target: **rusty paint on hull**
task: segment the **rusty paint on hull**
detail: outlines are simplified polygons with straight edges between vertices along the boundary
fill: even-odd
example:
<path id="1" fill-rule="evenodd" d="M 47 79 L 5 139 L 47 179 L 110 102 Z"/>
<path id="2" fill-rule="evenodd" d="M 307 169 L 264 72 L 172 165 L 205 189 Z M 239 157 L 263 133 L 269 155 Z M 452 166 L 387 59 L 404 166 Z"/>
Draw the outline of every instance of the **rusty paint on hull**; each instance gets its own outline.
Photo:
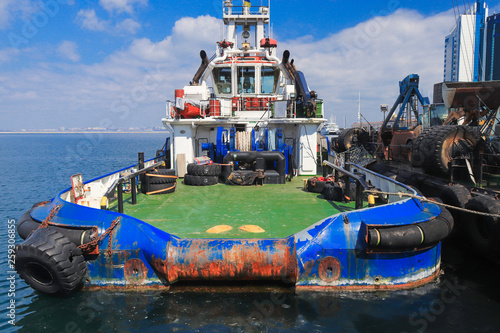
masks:
<path id="1" fill-rule="evenodd" d="M 440 272 L 440 269 L 437 269 L 433 274 L 425 278 L 418 280 L 402 284 L 388 285 L 360 285 L 338 286 L 297 286 L 294 288 L 298 291 L 322 291 L 320 292 L 329 291 L 367 291 L 390 290 L 399 290 L 412 289 L 423 285 L 433 281 L 436 279 Z"/>
<path id="2" fill-rule="evenodd" d="M 294 238 L 290 237 L 286 239 L 268 240 L 246 240 L 242 239 L 234 240 L 190 239 L 173 239 L 169 244 L 166 263 L 160 263 L 156 262 L 155 267 L 161 267 L 163 272 L 167 271 L 166 277 L 170 284 L 180 280 L 279 280 L 295 282 L 297 262 L 294 245 Z"/>
<path id="3" fill-rule="evenodd" d="M 142 284 L 145 279 L 147 278 L 148 270 L 142 261 L 142 260 L 135 258 L 136 259 L 131 259 L 125 262 L 124 267 L 124 276 L 127 281 L 131 284 L 138 285 Z"/>
<path id="4" fill-rule="evenodd" d="M 239 239 L 235 240 L 227 239 L 220 240 L 206 239 L 184 239 L 172 238 L 167 247 L 167 259 L 163 259 L 152 256 L 150 264 L 162 281 L 167 284 L 171 284 L 180 281 L 207 280 L 279 280 L 294 284 L 297 279 L 297 263 L 294 236 L 285 239 L 269 240 L 257 239 L 253 240 Z"/>

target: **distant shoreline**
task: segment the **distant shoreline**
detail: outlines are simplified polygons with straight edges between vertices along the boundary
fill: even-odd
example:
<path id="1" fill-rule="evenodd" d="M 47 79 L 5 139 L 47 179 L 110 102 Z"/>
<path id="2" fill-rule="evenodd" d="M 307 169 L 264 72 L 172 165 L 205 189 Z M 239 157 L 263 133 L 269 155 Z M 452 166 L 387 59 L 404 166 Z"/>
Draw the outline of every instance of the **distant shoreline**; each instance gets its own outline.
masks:
<path id="1" fill-rule="evenodd" d="M 160 134 L 158 133 L 164 134 L 168 133 L 166 130 L 164 131 L 64 131 L 58 132 L 60 131 L 49 131 L 45 132 L 29 131 L 3 131 L 5 132 L 0 131 L 0 135 L 3 134 Z"/>

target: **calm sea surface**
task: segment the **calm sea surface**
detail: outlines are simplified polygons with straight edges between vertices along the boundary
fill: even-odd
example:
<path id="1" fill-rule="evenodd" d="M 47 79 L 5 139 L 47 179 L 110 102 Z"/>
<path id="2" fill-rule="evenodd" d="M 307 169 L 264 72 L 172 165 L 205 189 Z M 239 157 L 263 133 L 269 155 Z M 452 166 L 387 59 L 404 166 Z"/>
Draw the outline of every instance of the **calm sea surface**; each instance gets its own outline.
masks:
<path id="1" fill-rule="evenodd" d="M 162 133 L 145 134 L 0 134 L 0 332 L 243 332 L 488 332 L 500 332 L 500 288 L 499 267 L 470 253 L 445 244 L 442 275 L 433 283 L 408 291 L 358 293 L 295 293 L 279 288 L 232 289 L 225 293 L 212 293 L 206 290 L 193 289 L 187 292 L 151 291 L 80 291 L 67 298 L 51 297 L 33 291 L 16 275 L 12 275 L 8 266 L 8 229 L 33 203 L 51 198 L 70 185 L 70 175 L 82 172 L 84 181 L 137 162 L 137 152 L 145 152 L 146 158 L 153 157 L 156 150 L 163 146 L 165 139 Z"/>

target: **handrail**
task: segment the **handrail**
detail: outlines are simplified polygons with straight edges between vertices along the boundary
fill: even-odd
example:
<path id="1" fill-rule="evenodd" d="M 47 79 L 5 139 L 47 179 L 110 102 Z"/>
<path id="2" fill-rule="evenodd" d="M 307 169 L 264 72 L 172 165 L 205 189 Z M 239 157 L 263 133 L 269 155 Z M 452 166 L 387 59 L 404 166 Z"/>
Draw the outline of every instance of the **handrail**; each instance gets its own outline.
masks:
<path id="1" fill-rule="evenodd" d="M 330 162 L 325 160 L 322 164 L 330 167 L 350 177 L 351 178 L 355 179 L 355 180 L 360 182 L 362 186 L 366 189 L 370 188 L 369 187 L 366 183 L 363 178 L 360 177 L 360 176 L 353 173 L 338 166 L 337 166 Z M 352 163 L 347 162 L 350 164 Z"/>
<path id="2" fill-rule="evenodd" d="M 109 196 L 114 190 L 118 184 L 133 178 L 139 175 L 157 167 L 165 164 L 165 161 L 161 161 L 154 164 L 148 167 L 142 169 L 135 172 L 119 178 L 115 180 L 105 193 L 104 196 Z"/>
<path id="3" fill-rule="evenodd" d="M 369 187 L 364 180 L 359 176 L 355 174 L 332 163 L 325 160 L 322 165 L 330 167 L 335 170 L 335 177 L 337 181 L 339 171 L 347 177 L 346 182 L 346 196 L 351 197 L 351 189 L 349 183 L 351 178 L 356 181 L 356 190 L 355 209 L 361 209 L 363 205 L 363 189 L 369 189 Z M 352 163 L 345 163 L 350 165 Z M 326 171 L 324 169 L 324 174 Z"/>
<path id="4" fill-rule="evenodd" d="M 105 193 L 102 198 L 101 203 L 101 210 L 106 208 L 108 198 L 112 195 L 116 188 L 118 191 L 118 209 L 119 213 L 123 213 L 123 190 L 121 184 L 127 180 L 131 180 L 132 184 L 131 183 L 132 199 L 132 204 L 136 204 L 137 200 L 136 198 L 137 194 L 136 184 L 136 176 L 143 174 L 152 169 L 154 169 L 160 166 L 165 165 L 165 160 L 161 160 L 161 161 L 154 163 L 151 165 L 121 177 L 115 180 Z M 165 155 L 162 155 L 155 158 L 165 157 Z"/>

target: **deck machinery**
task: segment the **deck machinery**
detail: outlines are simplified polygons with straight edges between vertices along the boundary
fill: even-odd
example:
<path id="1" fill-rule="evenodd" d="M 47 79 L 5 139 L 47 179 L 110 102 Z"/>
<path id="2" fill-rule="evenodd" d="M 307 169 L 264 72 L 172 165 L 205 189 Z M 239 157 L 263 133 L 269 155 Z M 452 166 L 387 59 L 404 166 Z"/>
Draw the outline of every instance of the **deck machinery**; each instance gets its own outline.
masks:
<path id="1" fill-rule="evenodd" d="M 401 155 L 407 156 L 411 149 L 408 145 L 414 137 L 418 136 L 422 129 L 419 114 L 419 110 L 421 111 L 424 105 L 429 105 L 429 99 L 422 96 L 418 88 L 419 82 L 419 76 L 416 74 L 411 74 L 399 82 L 400 91 L 399 95 L 384 121 L 379 132 L 379 146 L 386 158 L 395 158 Z"/>

